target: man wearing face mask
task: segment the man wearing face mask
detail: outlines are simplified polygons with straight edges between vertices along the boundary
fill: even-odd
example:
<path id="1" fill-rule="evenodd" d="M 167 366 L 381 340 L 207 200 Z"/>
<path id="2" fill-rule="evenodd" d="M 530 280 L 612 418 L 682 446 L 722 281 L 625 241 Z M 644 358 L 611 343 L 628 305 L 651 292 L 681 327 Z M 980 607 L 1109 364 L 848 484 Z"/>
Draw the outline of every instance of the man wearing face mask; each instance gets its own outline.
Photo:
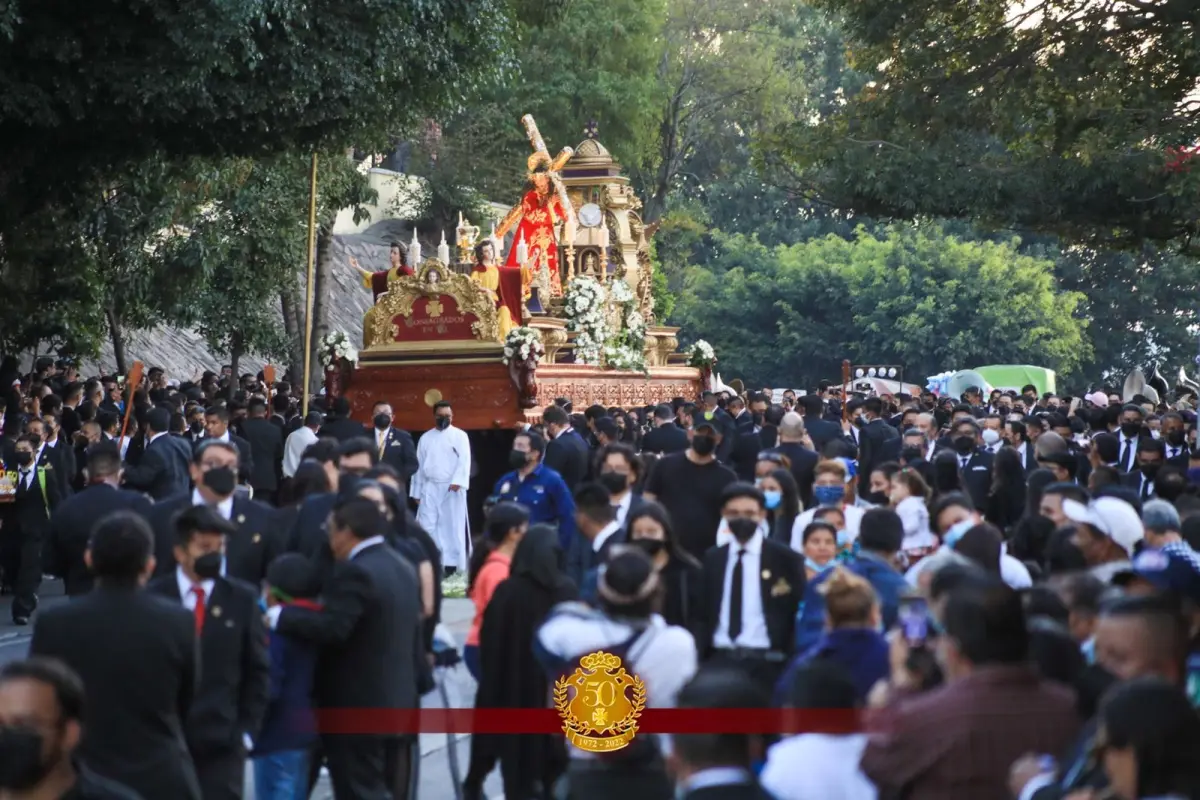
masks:
<path id="1" fill-rule="evenodd" d="M 961 417 L 953 425 L 951 437 L 954 450 L 958 460 L 962 481 L 977 507 L 985 507 L 992 483 L 992 467 L 993 455 L 979 446 L 980 431 L 975 421 L 968 417 Z"/>
<path id="2" fill-rule="evenodd" d="M 1176 411 L 1170 411 L 1163 415 L 1161 425 L 1162 439 L 1165 444 L 1165 463 L 1186 472 L 1189 465 L 1189 449 L 1187 445 L 1186 426 L 1181 414 Z"/>
<path id="3" fill-rule="evenodd" d="M 1144 414 L 1141 408 L 1132 404 L 1128 404 L 1122 407 L 1119 420 L 1120 434 L 1120 446 L 1119 467 L 1123 473 L 1133 472 L 1137 466 L 1137 454 L 1138 442 L 1144 435 Z"/>
<path id="4" fill-rule="evenodd" d="M 621 527 L 625 529 L 625 521 L 629 514 L 636 511 L 644 505 L 646 501 L 632 489 L 637 484 L 643 469 L 643 462 L 628 445 L 617 443 L 608 446 L 601 451 L 599 459 L 599 482 L 610 492 L 612 505 L 616 514 L 616 520 Z"/>
<path id="5" fill-rule="evenodd" d="M 550 405 L 543 412 L 543 420 L 548 438 L 543 464 L 559 473 L 569 490 L 573 491 L 585 478 L 588 470 L 589 452 L 587 442 L 575 430 L 571 424 L 568 412 L 558 405 Z"/>
<path id="6" fill-rule="evenodd" d="M 31 434 L 24 434 L 16 441 L 14 457 L 17 467 L 16 474 L 9 473 L 9 477 L 15 485 L 16 493 L 12 501 L 4 507 L 2 512 L 5 558 L 1 564 L 7 582 L 14 587 L 12 617 L 15 624 L 21 626 L 27 625 L 38 604 L 38 592 L 43 574 L 42 558 L 44 542 L 49 530 L 51 513 L 59 506 L 58 487 L 48 469 L 35 466 L 35 454 L 41 438 Z"/>
<path id="7" fill-rule="evenodd" d="M 174 572 L 152 580 L 146 590 L 182 605 L 193 617 L 201 654 L 200 681 L 186 726 L 188 743 L 205 800 L 233 800 L 241 797 L 245 778 L 245 761 L 259 730 L 269 700 L 270 668 L 257 586 L 221 576 L 226 540 L 237 534 L 236 528 L 210 507 L 196 505 L 181 512 L 174 523 Z"/>
<path id="8" fill-rule="evenodd" d="M 229 537 L 226 547 L 225 575 L 258 585 L 265 576 L 270 561 L 283 550 L 283 544 L 274 530 L 272 509 L 261 503 L 238 494 L 236 490 L 239 460 L 238 451 L 232 444 L 216 440 L 205 440 L 195 451 L 190 469 L 195 488 L 163 500 L 153 506 L 148 517 L 155 534 L 157 567 L 155 577 L 174 573 L 175 567 L 175 532 L 172 520 L 179 513 L 194 506 L 210 506 L 220 517 L 234 524 L 235 532 Z"/>
<path id="9" fill-rule="evenodd" d="M 80 762 L 76 755 L 83 733 L 84 688 L 79 676 L 58 660 L 35 658 L 7 664 L 0 673 L 0 795 L 21 798 L 70 798 L 74 800 L 136 800 L 140 797 L 129 788 L 100 777 Z"/>
<path id="10" fill-rule="evenodd" d="M 542 463 L 546 445 L 544 439 L 533 431 L 524 431 L 516 434 L 508 463 L 513 470 L 500 478 L 494 487 L 493 496 L 496 502 L 518 502 L 530 511 L 529 525 L 546 523 L 557 526 L 560 544 L 565 552 L 570 552 L 571 543 L 575 536 L 575 505 L 570 491 L 559 474 Z"/>
<path id="11" fill-rule="evenodd" d="M 438 543 L 444 566 L 448 572 L 467 567 L 467 492 L 471 471 L 470 442 L 465 432 L 453 426 L 453 410 L 449 402 L 440 401 L 434 405 L 434 428 L 421 436 L 417 448 L 418 469 L 411 481 L 410 495 L 418 504 L 417 521 Z"/>
<path id="12" fill-rule="evenodd" d="M 650 473 L 643 493 L 646 500 L 655 500 L 666 508 L 679 536 L 680 545 L 698 560 L 715 543 L 717 530 L 721 520 L 720 496 L 726 487 L 738 480 L 732 470 L 717 461 L 716 454 L 721 436 L 715 423 L 698 416 L 692 435 L 690 448 L 684 452 L 663 457 Z"/>
<path id="13" fill-rule="evenodd" d="M 1143 502 L 1155 496 L 1155 480 L 1159 471 L 1165 462 L 1165 442 L 1149 437 L 1143 437 L 1137 441 L 1137 470 L 1123 475 L 1122 483 L 1136 491 L 1138 496 Z"/>
<path id="14" fill-rule="evenodd" d="M 396 470 L 404 482 L 406 493 L 412 477 L 417 471 L 418 465 L 415 445 L 411 435 L 406 431 L 393 427 L 393 410 L 391 405 L 383 400 L 375 403 L 373 410 L 374 441 L 379 455 L 378 462 L 386 464 Z"/>
<path id="15" fill-rule="evenodd" d="M 206 441 L 211 440 L 233 445 L 239 455 L 239 464 L 236 475 L 238 482 L 249 483 L 254 467 L 252 453 L 250 445 L 245 439 L 237 435 L 230 430 L 230 410 L 224 406 L 210 406 L 205 412 Z"/>
<path id="16" fill-rule="evenodd" d="M 816 467 L 813 488 L 813 495 L 817 506 L 798 515 L 793 526 L 790 546 L 792 550 L 798 553 L 803 551 L 803 531 L 815 518 L 816 512 L 821 508 L 841 508 L 846 524 L 844 531 L 838 531 L 837 546 L 841 550 L 851 546 L 858 537 L 864 510 L 847 502 L 846 488 L 847 480 L 847 468 L 841 459 L 828 459 L 819 462 Z"/>
<path id="17" fill-rule="evenodd" d="M 723 663 L 741 668 L 762 686 L 774 687 L 794 648 L 796 613 L 805 589 L 805 576 L 802 559 L 788 547 L 765 537 L 760 527 L 766 515 L 764 495 L 753 485 L 739 483 L 728 486 L 721 495 L 723 517 L 733 538 L 733 542 L 708 549 L 703 560 L 704 597 L 709 598 L 704 608 L 698 646 L 715 663 Z"/>
<path id="18" fill-rule="evenodd" d="M 877 397 L 870 397 L 863 402 L 854 423 L 858 428 L 859 462 L 860 473 L 865 476 L 869 476 L 876 466 L 900 458 L 901 441 L 898 431 L 882 419 L 883 411 L 883 401 Z M 886 504 L 888 499 L 867 491 L 862 491 L 863 499 L 875 505 Z"/>

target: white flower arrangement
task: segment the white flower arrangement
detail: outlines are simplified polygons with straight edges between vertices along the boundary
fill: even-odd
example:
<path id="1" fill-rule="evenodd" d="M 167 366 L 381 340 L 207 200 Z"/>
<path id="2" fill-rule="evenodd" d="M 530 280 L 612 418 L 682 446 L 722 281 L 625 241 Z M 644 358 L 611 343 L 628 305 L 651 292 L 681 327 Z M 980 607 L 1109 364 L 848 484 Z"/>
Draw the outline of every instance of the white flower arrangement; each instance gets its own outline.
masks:
<path id="1" fill-rule="evenodd" d="M 343 331 L 332 331 L 324 335 L 320 342 L 321 364 L 327 370 L 334 368 L 338 362 L 344 361 L 357 365 L 358 357 L 358 352 L 353 346 L 348 336 Z"/>
<path id="2" fill-rule="evenodd" d="M 609 368 L 629 371 L 648 372 L 645 360 L 645 344 L 646 322 L 638 306 L 636 295 L 623 279 L 617 279 L 612 282 L 609 290 L 612 301 L 620 306 L 618 319 L 622 329 L 618 334 L 607 342 L 604 350 L 605 362 Z"/>
<path id="3" fill-rule="evenodd" d="M 569 285 L 565 302 L 565 311 L 568 323 L 567 329 L 577 334 L 574 342 L 576 363 L 584 365 L 599 365 L 603 354 L 605 335 L 604 307 L 606 296 L 605 288 L 593 278 L 585 276 L 576 276 Z"/>
<path id="4" fill-rule="evenodd" d="M 703 369 L 710 369 L 718 362 L 713 347 L 703 339 L 697 341 L 687 349 L 686 353 L 689 365 L 695 367 Z"/>
<path id="5" fill-rule="evenodd" d="M 535 363 L 540 363 L 545 351 L 540 332 L 535 329 L 525 326 L 512 329 L 505 338 L 503 353 L 503 362 L 507 365 L 515 359 L 522 362 L 533 356 Z"/>
<path id="6" fill-rule="evenodd" d="M 605 362 L 609 368 L 618 370 L 642 372 L 647 372 L 644 349 L 630 344 L 620 344 L 616 345 L 610 344 L 604 348 Z"/>

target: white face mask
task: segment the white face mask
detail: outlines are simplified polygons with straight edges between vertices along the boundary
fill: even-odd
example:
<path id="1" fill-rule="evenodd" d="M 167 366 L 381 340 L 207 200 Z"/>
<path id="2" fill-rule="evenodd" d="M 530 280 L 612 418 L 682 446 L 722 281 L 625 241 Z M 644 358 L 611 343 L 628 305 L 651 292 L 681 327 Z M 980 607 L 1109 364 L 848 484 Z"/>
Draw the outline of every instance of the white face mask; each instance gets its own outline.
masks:
<path id="1" fill-rule="evenodd" d="M 985 429 L 981 434 L 984 444 L 990 447 L 994 445 L 1000 441 L 1000 436 L 997 431 L 990 429 Z"/>

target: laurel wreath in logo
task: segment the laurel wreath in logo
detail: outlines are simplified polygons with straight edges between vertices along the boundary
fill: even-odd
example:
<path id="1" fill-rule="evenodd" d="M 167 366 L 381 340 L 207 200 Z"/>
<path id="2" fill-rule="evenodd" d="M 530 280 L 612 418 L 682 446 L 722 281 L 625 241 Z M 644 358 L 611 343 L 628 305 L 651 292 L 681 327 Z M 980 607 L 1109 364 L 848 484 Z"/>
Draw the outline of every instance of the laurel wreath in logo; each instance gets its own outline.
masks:
<path id="1" fill-rule="evenodd" d="M 569 677 L 564 675 L 555 682 L 552 694 L 553 703 L 563 718 L 564 726 L 576 734 L 585 735 L 594 732 L 590 726 L 576 717 L 570 709 L 570 700 L 568 695 Z M 640 677 L 626 673 L 631 679 L 633 694 L 631 701 L 632 710 L 626 717 L 618 721 L 610 730 L 617 735 L 625 733 L 636 728 L 637 722 L 646 705 L 646 692 L 644 683 Z"/>

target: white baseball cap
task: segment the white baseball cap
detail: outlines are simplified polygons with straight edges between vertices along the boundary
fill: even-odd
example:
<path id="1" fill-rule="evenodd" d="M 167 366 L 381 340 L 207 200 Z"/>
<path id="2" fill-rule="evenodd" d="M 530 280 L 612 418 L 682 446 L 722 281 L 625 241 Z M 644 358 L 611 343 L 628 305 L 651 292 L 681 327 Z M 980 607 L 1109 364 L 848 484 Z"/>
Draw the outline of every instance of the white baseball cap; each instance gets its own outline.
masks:
<path id="1" fill-rule="evenodd" d="M 1114 497 L 1101 497 L 1085 505 L 1075 500 L 1065 499 L 1061 502 L 1064 515 L 1074 522 L 1088 525 L 1097 532 L 1110 538 L 1132 558 L 1135 544 L 1144 538 L 1144 528 L 1141 520 L 1137 513 L 1129 503 Z"/>

